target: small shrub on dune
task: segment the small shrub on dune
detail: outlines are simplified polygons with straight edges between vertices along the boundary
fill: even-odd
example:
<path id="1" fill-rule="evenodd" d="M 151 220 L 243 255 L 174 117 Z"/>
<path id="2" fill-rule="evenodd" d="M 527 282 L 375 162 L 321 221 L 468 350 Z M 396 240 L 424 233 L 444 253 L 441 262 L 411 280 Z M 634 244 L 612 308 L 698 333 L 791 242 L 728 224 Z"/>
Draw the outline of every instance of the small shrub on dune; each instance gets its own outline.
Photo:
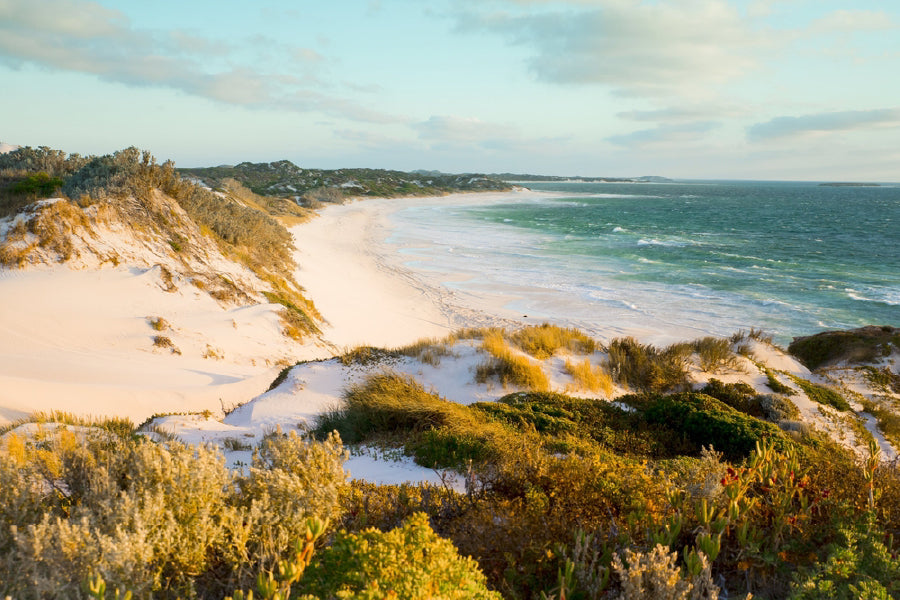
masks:
<path id="1" fill-rule="evenodd" d="M 581 363 L 574 363 L 570 360 L 566 360 L 565 365 L 565 369 L 573 378 L 578 389 L 586 390 L 592 392 L 602 392 L 605 397 L 611 397 L 613 390 L 613 382 L 611 377 L 603 368 L 591 364 L 590 360 L 586 358 Z"/>
<path id="2" fill-rule="evenodd" d="M 678 344 L 660 350 L 651 345 L 643 345 L 632 337 L 614 339 L 610 344 L 608 361 L 609 369 L 615 379 L 636 390 L 651 392 L 663 392 L 686 386 L 687 381 L 687 360 L 691 350 L 690 345 Z"/>
<path id="3" fill-rule="evenodd" d="M 440 364 L 441 358 L 452 355 L 452 351 L 449 346 L 451 337 L 443 340 L 435 339 L 424 339 L 408 346 L 397 349 L 394 352 L 401 355 L 415 358 L 421 362 L 436 367 Z"/>
<path id="4" fill-rule="evenodd" d="M 426 514 L 418 513 L 409 517 L 403 525 L 386 533 L 373 529 L 354 534 L 344 532 L 337 534 L 332 545 L 321 552 L 319 560 L 306 572 L 300 586 L 302 591 L 323 598 L 342 597 L 365 598 L 395 597 L 400 598 L 443 598 L 501 600 L 500 594 L 487 590 L 485 578 L 474 559 L 461 557 L 451 541 L 440 537 L 430 528 Z"/>
<path id="5" fill-rule="evenodd" d="M 545 359 L 551 357 L 558 351 L 563 349 L 580 354 L 591 354 L 598 348 L 596 342 L 591 338 L 577 329 L 571 328 L 565 328 L 545 323 L 539 326 L 532 326 L 523 328 L 513 333 L 510 338 L 517 346 L 530 355 L 538 359 Z"/>
<path id="6" fill-rule="evenodd" d="M 810 400 L 826 405 L 831 406 L 840 411 L 850 411 L 852 409 L 849 403 L 842 395 L 832 388 L 819 384 L 811 382 L 805 379 L 792 375 L 791 378 L 806 394 Z"/>
<path id="7" fill-rule="evenodd" d="M 732 350 L 730 341 L 724 338 L 706 337 L 692 342 L 693 351 L 698 355 L 701 369 L 706 372 L 713 373 L 717 373 L 725 369 L 736 369 L 739 363 L 736 355 Z"/>

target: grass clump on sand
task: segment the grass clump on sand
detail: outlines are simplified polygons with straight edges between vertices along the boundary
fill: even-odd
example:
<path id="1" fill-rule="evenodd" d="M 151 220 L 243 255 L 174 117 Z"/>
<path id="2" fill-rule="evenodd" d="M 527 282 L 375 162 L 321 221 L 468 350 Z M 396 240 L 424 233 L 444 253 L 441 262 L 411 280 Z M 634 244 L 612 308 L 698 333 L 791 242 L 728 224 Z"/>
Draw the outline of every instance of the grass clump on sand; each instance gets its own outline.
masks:
<path id="1" fill-rule="evenodd" d="M 630 337 L 613 339 L 609 347 L 608 367 L 614 378 L 632 389 L 647 392 L 665 392 L 687 386 L 687 361 L 693 348 L 688 344 L 675 344 L 661 350 L 649 344 L 645 345 Z"/>
<path id="2" fill-rule="evenodd" d="M 36 412 L 5 425 L 0 426 L 0 436 L 26 424 L 31 423 L 42 425 L 59 424 L 96 429 L 112 433 L 121 438 L 126 439 L 132 438 L 136 430 L 134 423 L 129 418 L 119 417 L 106 417 L 100 418 L 84 417 L 63 411 L 52 411 L 48 412 Z"/>
<path id="3" fill-rule="evenodd" d="M 571 328 L 565 328 L 545 323 L 539 326 L 531 326 L 520 329 L 509 336 L 511 341 L 528 354 L 538 359 L 545 359 L 550 357 L 560 350 L 566 350 L 579 354 L 592 354 L 597 348 L 597 342 L 577 329 Z"/>
<path id="4" fill-rule="evenodd" d="M 852 410 L 851 406 L 847 400 L 839 393 L 833 389 L 820 384 L 817 384 L 796 376 L 791 375 L 791 378 L 803 391 L 810 399 L 821 404 L 831 406 L 840 411 L 848 411 Z"/>
<path id="5" fill-rule="evenodd" d="M 718 373 L 726 369 L 736 369 L 739 365 L 738 357 L 732 349 L 731 342 L 727 339 L 708 336 L 694 341 L 691 344 L 693 350 L 698 356 L 701 369 L 706 372 L 713 373 Z"/>
<path id="6" fill-rule="evenodd" d="M 592 364 L 587 357 L 581 362 L 573 362 L 567 359 L 565 362 L 565 369 L 573 378 L 578 389 L 593 392 L 601 392 L 605 397 L 610 397 L 613 392 L 613 382 L 611 376 L 602 367 Z"/>
<path id="7" fill-rule="evenodd" d="M 549 380 L 540 365 L 535 363 L 525 356 L 514 353 L 507 343 L 501 330 L 494 329 L 484 333 L 482 340 L 482 348 L 491 356 L 476 367 L 475 380 L 479 383 L 485 383 L 493 379 L 497 380 L 504 386 L 513 385 L 536 391 L 543 391 L 549 389 Z"/>

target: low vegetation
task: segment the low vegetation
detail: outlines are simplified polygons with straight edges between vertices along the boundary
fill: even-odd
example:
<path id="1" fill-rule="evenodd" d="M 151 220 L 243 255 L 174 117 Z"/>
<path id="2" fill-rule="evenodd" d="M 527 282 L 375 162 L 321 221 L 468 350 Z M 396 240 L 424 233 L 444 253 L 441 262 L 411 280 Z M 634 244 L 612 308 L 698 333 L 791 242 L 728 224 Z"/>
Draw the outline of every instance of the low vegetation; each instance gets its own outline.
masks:
<path id="1" fill-rule="evenodd" d="M 586 358 L 580 362 L 574 362 L 568 359 L 565 362 L 565 369 L 573 378 L 576 390 L 583 390 L 596 393 L 602 393 L 605 397 L 610 398 L 613 393 L 614 386 L 612 378 L 602 367 L 592 364 L 590 359 Z"/>
<path id="2" fill-rule="evenodd" d="M 830 406 L 840 411 L 850 411 L 851 407 L 848 401 L 838 392 L 832 388 L 819 384 L 815 383 L 799 377 L 791 376 L 791 378 L 803 391 L 810 399 L 821 404 Z"/>
<path id="3" fill-rule="evenodd" d="M 546 323 L 539 326 L 524 327 L 512 333 L 509 337 L 514 344 L 528 354 L 538 359 L 546 359 L 563 350 L 578 354 L 591 354 L 598 348 L 598 344 L 591 338 L 579 330 L 572 328 L 564 328 Z"/>
<path id="4" fill-rule="evenodd" d="M 507 343 L 501 330 L 490 330 L 484 334 L 482 341 L 482 348 L 490 356 L 476 367 L 475 380 L 480 383 L 496 380 L 504 386 L 512 385 L 536 391 L 541 391 L 549 389 L 549 381 L 540 364 L 533 361 L 522 354 L 515 352 Z"/>
<path id="5" fill-rule="evenodd" d="M 890 355 L 892 351 L 900 349 L 900 329 L 888 326 L 869 326 L 852 330 L 823 332 L 812 336 L 795 338 L 787 350 L 809 368 L 814 369 L 824 365 L 844 361 L 852 363 L 871 363 Z"/>
<path id="6" fill-rule="evenodd" d="M 634 390 L 649 392 L 663 392 L 684 388 L 687 384 L 687 362 L 693 348 L 688 344 L 676 344 L 663 349 L 658 349 L 652 345 L 642 344 L 632 337 L 614 339 L 609 346 L 608 368 L 614 379 Z"/>

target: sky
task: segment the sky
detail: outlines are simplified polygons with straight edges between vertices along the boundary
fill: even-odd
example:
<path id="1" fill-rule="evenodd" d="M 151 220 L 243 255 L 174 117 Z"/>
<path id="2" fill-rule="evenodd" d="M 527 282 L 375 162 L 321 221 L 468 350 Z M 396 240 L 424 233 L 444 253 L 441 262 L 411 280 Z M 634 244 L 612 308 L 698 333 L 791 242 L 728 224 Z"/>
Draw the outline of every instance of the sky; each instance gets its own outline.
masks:
<path id="1" fill-rule="evenodd" d="M 357 167 L 465 172 L 729 179 L 900 181 L 900 2 L 893 0 L 322 0 L 156 0 L 152 1 L 0 0 L 0 143 L 50 147 L 83 154 L 106 154 L 133 145 L 184 167 L 288 160 L 307 168 Z"/>

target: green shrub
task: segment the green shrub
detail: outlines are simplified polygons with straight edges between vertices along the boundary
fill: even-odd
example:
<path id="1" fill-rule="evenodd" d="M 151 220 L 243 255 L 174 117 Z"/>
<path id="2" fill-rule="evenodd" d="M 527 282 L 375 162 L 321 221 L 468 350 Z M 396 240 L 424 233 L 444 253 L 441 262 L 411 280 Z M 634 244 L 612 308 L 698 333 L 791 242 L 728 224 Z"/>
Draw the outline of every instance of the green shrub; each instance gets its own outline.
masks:
<path id="1" fill-rule="evenodd" d="M 887 546 L 872 532 L 868 532 L 860 525 L 840 528 L 838 538 L 826 547 L 826 556 L 824 560 L 800 571 L 795 575 L 789 598 L 793 600 L 817 600 L 821 598 L 844 600 L 895 598 L 900 597 L 900 564 L 893 549 Z"/>
<path id="2" fill-rule="evenodd" d="M 432 598 L 485 599 L 500 600 L 500 595 L 487 589 L 485 577 L 474 560 L 461 557 L 452 543 L 433 532 L 424 513 L 417 513 L 408 518 L 402 526 L 386 533 L 371 529 L 356 534 L 343 532 L 336 535 L 332 545 L 323 550 L 300 583 L 301 591 L 322 598 L 375 599 L 388 597 L 405 598 Z"/>
<path id="3" fill-rule="evenodd" d="M 869 326 L 851 330 L 822 332 L 812 336 L 794 338 L 787 350 L 809 368 L 814 369 L 827 363 L 843 361 L 854 363 L 872 362 L 880 357 L 889 355 L 892 347 L 900 347 L 900 329 L 887 326 Z"/>
<path id="4" fill-rule="evenodd" d="M 773 425 L 742 413 L 711 397 L 701 393 L 682 393 L 669 396 L 655 396 L 642 398 L 628 397 L 627 402 L 634 403 L 649 423 L 667 427 L 682 434 L 698 447 L 712 446 L 730 460 L 739 460 L 749 455 L 754 449 L 757 442 L 767 437 L 775 440 L 780 448 L 788 443 L 781 430 Z"/>
<path id="5" fill-rule="evenodd" d="M 756 399 L 762 412 L 762 417 L 767 420 L 776 423 L 798 419 L 800 415 L 799 410 L 795 404 L 788 397 L 776 394 L 759 395 Z"/>
<path id="6" fill-rule="evenodd" d="M 782 394 L 787 396 L 791 396 L 796 394 L 795 390 L 785 385 L 778 380 L 773 371 L 766 367 L 762 367 L 767 378 L 767 386 L 774 392 L 778 394 Z"/>
<path id="7" fill-rule="evenodd" d="M 614 378 L 635 390 L 650 392 L 663 392 L 687 386 L 687 359 L 690 353 L 690 347 L 680 344 L 673 345 L 661 350 L 653 346 L 639 343 L 633 337 L 614 339 L 610 344 L 609 350 L 608 367 Z"/>
<path id="8" fill-rule="evenodd" d="M 698 355 L 701 369 L 710 373 L 717 373 L 724 369 L 733 369 L 737 367 L 738 363 L 737 357 L 732 350 L 730 341 L 723 338 L 705 337 L 691 343 L 694 352 Z"/>
<path id="9" fill-rule="evenodd" d="M 718 379 L 712 378 L 700 391 L 704 394 L 713 397 L 742 412 L 758 418 L 763 418 L 765 414 L 760 404 L 755 390 L 745 382 L 741 382 L 725 384 Z"/>

